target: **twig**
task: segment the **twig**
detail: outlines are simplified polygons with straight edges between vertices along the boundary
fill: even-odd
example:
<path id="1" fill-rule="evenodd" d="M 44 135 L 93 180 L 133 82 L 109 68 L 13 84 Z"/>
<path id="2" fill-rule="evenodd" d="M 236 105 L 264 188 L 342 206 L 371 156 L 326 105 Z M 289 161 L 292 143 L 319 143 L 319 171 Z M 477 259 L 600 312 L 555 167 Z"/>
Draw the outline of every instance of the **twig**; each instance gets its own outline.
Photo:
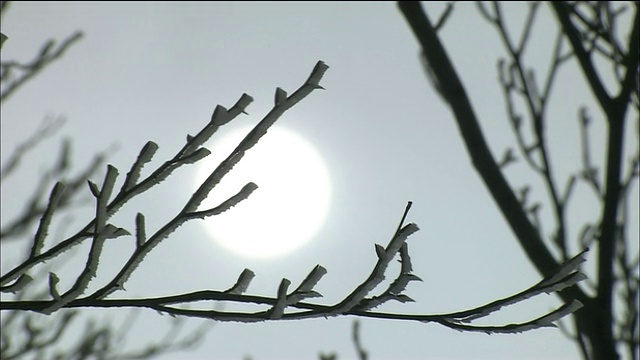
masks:
<path id="1" fill-rule="evenodd" d="M 31 63 L 23 65 L 12 62 L 1 62 L 1 72 L 2 82 L 6 81 L 12 68 L 22 68 L 25 72 L 22 76 L 6 85 L 0 95 L 0 102 L 4 102 L 8 98 L 19 88 L 45 68 L 45 67 L 62 56 L 70 46 L 82 38 L 83 32 L 77 31 L 64 40 L 58 47 L 54 49 L 55 41 L 50 39 L 41 49 L 39 54 Z"/>
<path id="2" fill-rule="evenodd" d="M 241 142 L 231 154 L 224 160 L 220 164 L 193 194 L 180 212 L 171 220 L 153 235 L 142 245 L 138 247 L 117 275 L 107 284 L 92 294 L 91 297 L 97 299 L 103 298 L 121 288 L 146 255 L 171 233 L 184 223 L 189 220 L 207 215 L 215 214 L 217 212 L 196 212 L 197 208 L 215 186 L 242 158 L 245 152 L 252 148 L 283 113 L 315 90 L 321 88 L 319 83 L 328 67 L 324 62 L 319 61 L 305 83 L 294 93 L 285 100 L 275 106 L 254 128 Z M 197 141 L 204 141 L 201 136 L 195 135 L 179 153 L 180 158 L 174 159 L 173 164 L 179 164 L 184 163 L 183 159 L 196 153 L 190 142 Z M 226 209 L 247 196 L 256 186 L 251 185 L 221 206 L 222 209 Z M 217 108 L 222 117 L 221 123 L 228 122 L 225 117 L 233 114 Z M 242 112 L 248 103 L 245 99 L 236 110 L 237 115 Z M 214 116 L 209 126 L 218 126 L 218 118 Z M 154 179 L 149 183 L 154 184 L 161 180 Z M 109 209 L 109 214 L 114 210 Z"/>
<path id="3" fill-rule="evenodd" d="M 271 320 L 294 320 L 342 315 L 351 315 L 368 318 L 389 319 L 427 323 L 435 323 L 461 331 L 473 331 L 489 333 L 509 333 L 526 331 L 542 327 L 554 326 L 553 322 L 577 310 L 582 306 L 579 301 L 572 301 L 551 312 L 532 320 L 521 323 L 495 326 L 476 326 L 468 323 L 486 316 L 505 306 L 515 304 L 540 294 L 559 291 L 573 285 L 585 276 L 576 270 L 584 258 L 584 251 L 563 264 L 554 274 L 535 285 L 514 295 L 468 310 L 442 314 L 398 314 L 372 311 L 364 309 L 346 309 L 341 302 L 332 306 L 302 302 L 286 302 L 286 296 L 287 281 L 282 284 L 276 297 L 270 297 L 240 294 L 227 291 L 204 290 L 186 294 L 154 298 L 134 299 L 93 299 L 88 297 L 74 300 L 65 305 L 66 308 L 85 308 L 89 307 L 104 308 L 130 307 L 151 309 L 174 315 L 214 320 L 250 323 Z M 242 312 L 211 310 L 187 309 L 178 306 L 201 301 L 227 301 L 239 303 L 278 306 L 280 312 L 278 317 L 273 317 L 273 310 L 250 312 Z M 0 301 L 3 310 L 16 310 L 39 311 L 50 304 L 50 301 Z M 295 312 L 285 312 L 288 307 L 303 310 Z M 344 313 L 338 313 L 337 309 L 344 309 Z M 397 241 L 395 237 L 390 243 Z"/>

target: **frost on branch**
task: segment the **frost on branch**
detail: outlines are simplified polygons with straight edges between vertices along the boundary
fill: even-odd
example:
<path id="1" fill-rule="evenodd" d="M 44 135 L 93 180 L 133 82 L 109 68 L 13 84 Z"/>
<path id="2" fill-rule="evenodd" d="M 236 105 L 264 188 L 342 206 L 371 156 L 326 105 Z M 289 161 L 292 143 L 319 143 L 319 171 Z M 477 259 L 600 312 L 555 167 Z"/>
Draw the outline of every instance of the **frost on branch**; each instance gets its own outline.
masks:
<path id="1" fill-rule="evenodd" d="M 254 272 L 249 269 L 245 268 L 240 275 L 236 283 L 229 289 L 224 292 L 230 294 L 238 295 L 242 294 L 247 291 L 247 289 L 251 281 L 255 276 Z"/>
<path id="2" fill-rule="evenodd" d="M 281 88 L 276 89 L 273 107 L 224 160 L 213 170 L 172 219 L 155 231 L 148 230 L 144 216 L 140 211 L 131 221 L 135 226 L 134 235 L 129 237 L 135 245 L 131 254 L 116 275 L 91 293 L 86 293 L 89 285 L 94 280 L 103 248 L 111 238 L 130 236 L 130 231 L 109 222 L 111 217 L 131 199 L 147 191 L 164 180 L 180 167 L 197 162 L 210 153 L 203 146 L 218 129 L 246 111 L 253 99 L 244 93 L 230 109 L 220 106 L 216 107 L 208 124 L 195 135 L 187 135 L 185 145 L 171 158 L 150 171 L 148 176 L 142 177 L 142 169 L 149 165 L 158 148 L 157 144 L 150 141 L 141 150 L 127 174 L 119 191 L 114 192 L 118 170 L 109 164 L 102 186 L 89 180 L 87 190 L 95 200 L 95 217 L 74 235 L 66 239 L 56 241 L 57 245 L 44 249 L 48 226 L 55 211 L 62 185 L 58 185 L 52 192 L 50 199 L 29 257 L 0 278 L 1 290 L 8 292 L 19 292 L 29 284 L 29 271 L 42 262 L 55 258 L 65 251 L 87 240 L 91 243 L 85 266 L 73 285 L 66 291 L 59 288 L 60 280 L 54 273 L 50 273 L 49 290 L 51 301 L 2 301 L 2 310 L 25 310 L 51 314 L 62 308 L 103 307 L 121 307 L 146 308 L 174 316 L 201 318 L 219 321 L 254 322 L 288 320 L 349 315 L 363 317 L 431 322 L 459 330 L 493 332 L 517 332 L 551 325 L 556 320 L 580 307 L 579 302 L 568 303 L 557 310 L 526 323 L 492 327 L 471 325 L 470 321 L 486 316 L 502 307 L 521 301 L 541 293 L 558 291 L 583 279 L 584 275 L 575 270 L 583 258 L 583 253 L 568 261 L 553 275 L 521 293 L 466 311 L 441 315 L 399 314 L 373 311 L 387 301 L 412 302 L 412 298 L 406 294 L 408 285 L 412 282 L 422 281 L 413 271 L 407 239 L 419 229 L 414 223 L 404 224 L 412 203 L 407 204 L 397 228 L 386 245 L 375 244 L 376 260 L 368 277 L 336 303 L 331 305 L 305 301 L 323 297 L 316 287 L 328 270 L 317 264 L 294 290 L 290 290 L 291 280 L 283 278 L 273 297 L 247 294 L 249 286 L 255 275 L 250 269 L 244 269 L 234 284 L 226 290 L 201 290 L 190 293 L 153 298 L 129 299 L 115 299 L 110 297 L 115 291 L 123 291 L 126 282 L 146 256 L 181 225 L 191 220 L 204 219 L 233 209 L 236 204 L 249 198 L 258 185 L 251 182 L 214 208 L 199 209 L 202 202 L 223 178 L 266 133 L 271 126 L 289 109 L 314 91 L 322 88 L 320 81 L 329 66 L 320 60 L 304 84 L 291 94 Z M 246 312 L 199 309 L 187 306 L 197 302 L 215 302 L 219 301 L 257 305 L 258 309 Z M 395 258 L 400 260 L 400 270 L 385 289 L 378 293 L 373 292 L 387 278 L 389 265 Z"/>

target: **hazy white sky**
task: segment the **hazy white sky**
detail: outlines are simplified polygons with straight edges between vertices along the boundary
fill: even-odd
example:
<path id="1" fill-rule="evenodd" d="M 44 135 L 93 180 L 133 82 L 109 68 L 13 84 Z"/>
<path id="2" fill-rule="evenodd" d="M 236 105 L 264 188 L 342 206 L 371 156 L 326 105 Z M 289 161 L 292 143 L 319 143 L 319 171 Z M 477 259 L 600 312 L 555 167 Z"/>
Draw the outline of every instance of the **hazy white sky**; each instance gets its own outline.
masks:
<path id="1" fill-rule="evenodd" d="M 304 82 L 319 59 L 331 66 L 322 82 L 327 91 L 316 91 L 285 115 L 276 126 L 293 131 L 313 145 L 328 166 L 334 192 L 326 222 L 311 242 L 300 250 L 277 260 L 244 259 L 227 252 L 212 240 L 198 223 L 186 224 L 156 248 L 126 285 L 127 292 L 113 294 L 119 297 L 177 294 L 202 289 L 227 289 L 246 266 L 257 274 L 248 293 L 273 296 L 283 276 L 296 284 L 319 262 L 329 271 L 316 288 L 325 296 L 319 302 L 336 303 L 367 276 L 376 260 L 374 243 L 387 243 L 408 200 L 415 203 L 408 218 L 422 229 L 408 240 L 415 272 L 425 282 L 409 284 L 407 292 L 417 303 L 385 305 L 382 310 L 425 314 L 462 310 L 517 292 L 541 279 L 520 248 L 471 165 L 450 112 L 430 86 L 418 60 L 418 46 L 394 3 L 14 3 L 3 20 L 2 31 L 10 37 L 3 50 L 3 58 L 30 59 L 47 38 L 63 38 L 80 29 L 86 36 L 61 59 L 2 106 L 2 158 L 37 128 L 45 115 L 64 116 L 67 121 L 60 134 L 73 138 L 73 166 L 79 170 L 97 152 L 119 145 L 107 161 L 120 169 L 122 177 L 147 139 L 161 146 L 151 167 L 171 157 L 184 143 L 186 134 L 194 134 L 207 123 L 215 104 L 231 107 L 243 92 L 255 97 L 248 113 L 227 128 L 257 123 L 271 107 L 276 86 L 292 92 Z M 542 329 L 518 335 L 492 335 L 460 333 L 436 325 L 395 321 L 361 320 L 361 341 L 374 359 L 578 359 L 577 348 L 556 329 Z M 342 360 L 356 357 L 350 338 L 352 318 L 250 324 L 216 324 L 201 347 L 191 353 L 169 354 L 165 359 L 243 359 L 316 359 L 319 352 L 337 352 Z M 474 5 L 459 3 L 441 35 L 467 87 L 495 156 L 514 144 L 497 78 L 496 59 L 504 54 L 496 32 L 479 17 Z M 578 107 L 592 100 L 571 63 L 560 76 L 549 123 L 550 141 L 559 178 L 579 170 Z M 114 221 L 132 230 L 135 212 L 145 212 L 149 233 L 179 212 L 191 191 L 195 169 L 184 168 L 150 194 L 130 203 Z M 19 180 L 9 179 L 3 187 L 2 215 L 10 217 L 57 147 L 61 136 L 57 136 L 32 155 Z M 484 321 L 499 324 L 533 318 L 561 304 L 554 296 L 531 300 Z M 547 8 L 542 10 L 528 62 L 546 68 L 555 24 Z M 575 204 L 571 209 L 571 234 L 574 239 L 584 219 L 598 219 L 587 188 L 577 188 Z M 168 318 L 144 310 L 129 343 L 160 336 Z M 115 244 L 107 249 L 102 280 L 112 274 L 132 246 Z M 523 166 L 514 166 L 507 174 L 513 186 L 540 182 Z M 505 9 L 513 27 L 520 25 L 526 7 L 515 4 Z M 594 106 L 594 135 L 603 135 L 602 122 Z M 544 202 L 548 198 L 539 185 L 531 195 Z M 428 4 L 431 18 L 441 11 L 443 4 Z M 542 219 L 550 219 L 547 205 Z M 81 216 L 70 227 L 82 225 Z M 201 323 L 189 320 L 188 328 Z M 61 285 L 75 280 L 70 275 Z"/>

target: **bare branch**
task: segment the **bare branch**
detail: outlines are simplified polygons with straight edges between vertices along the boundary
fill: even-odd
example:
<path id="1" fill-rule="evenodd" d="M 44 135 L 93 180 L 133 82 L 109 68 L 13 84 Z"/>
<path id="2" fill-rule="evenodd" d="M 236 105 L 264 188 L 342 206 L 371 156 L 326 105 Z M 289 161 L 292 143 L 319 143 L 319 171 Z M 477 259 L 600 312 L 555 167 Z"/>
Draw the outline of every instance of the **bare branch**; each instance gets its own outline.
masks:
<path id="1" fill-rule="evenodd" d="M 552 2 L 551 4 L 564 32 L 567 36 L 569 40 L 581 66 L 582 71 L 589 83 L 590 87 L 599 103 L 602 108 L 608 108 L 611 98 L 607 92 L 595 68 L 589 55 L 583 46 L 579 32 L 571 21 L 570 16 L 571 11 L 568 4 L 564 2 Z"/>
<path id="2" fill-rule="evenodd" d="M 51 63 L 61 57 L 70 46 L 82 38 L 83 32 L 77 31 L 68 37 L 55 49 L 55 40 L 49 40 L 41 49 L 39 54 L 31 63 L 25 64 L 21 64 L 13 62 L 4 62 L 0 63 L 0 77 L 3 83 L 9 81 L 9 77 L 12 73 L 14 69 L 19 69 L 25 71 L 20 77 L 6 85 L 0 94 L 0 101 L 3 102 L 19 88 L 39 73 Z"/>
<path id="3" fill-rule="evenodd" d="M 328 67 L 324 62 L 319 60 L 306 82 L 295 92 L 270 111 L 239 144 L 236 148 L 213 172 L 194 193 L 180 212 L 152 236 L 132 254 L 127 262 L 120 271 L 109 283 L 94 293 L 91 297 L 97 299 L 103 298 L 121 288 L 146 255 L 163 240 L 185 222 L 196 217 L 223 211 L 234 205 L 240 200 L 245 198 L 256 188 L 254 184 L 250 184 L 233 197 L 210 212 L 197 212 L 193 213 L 213 188 L 242 158 L 245 152 L 252 148 L 282 114 L 315 90 L 322 88 L 319 83 Z M 243 111 L 247 104 L 247 97 L 243 96 L 231 111 L 219 110 L 218 114 L 227 114 L 223 116 L 235 116 Z M 179 153 L 180 155 L 173 159 L 170 164 L 179 163 L 182 158 L 193 155 L 197 150 L 185 151 L 193 146 L 188 143 Z M 192 141 L 201 141 L 205 130 L 190 140 Z M 161 180 L 152 178 L 149 184 L 156 184 Z M 208 129 L 218 123 L 213 121 L 204 128 Z M 163 179 L 170 173 L 163 173 L 159 176 Z M 136 192 L 135 188 L 143 183 L 134 186 L 131 191 Z M 114 199 L 114 203 L 123 192 L 122 192 Z M 109 215 L 113 210 L 109 207 Z"/>
<path id="4" fill-rule="evenodd" d="M 364 348 L 362 345 L 360 338 L 360 323 L 357 319 L 353 322 L 352 335 L 352 340 L 356 349 L 356 351 L 358 355 L 358 359 L 361 360 L 367 360 L 368 358 L 368 353 Z"/>
<path id="5" fill-rule="evenodd" d="M 436 32 L 440 30 L 445 24 L 451 14 L 452 13 L 455 2 L 448 2 L 444 11 L 436 23 L 435 27 L 434 28 Z"/>
<path id="6" fill-rule="evenodd" d="M 545 315 L 524 323 L 495 326 L 486 326 L 466 325 L 471 321 L 486 316 L 502 307 L 520 302 L 539 294 L 559 291 L 583 279 L 584 275 L 575 271 L 578 266 L 584 259 L 584 251 L 563 264 L 554 275 L 544 279 L 537 284 L 519 293 L 485 305 L 464 311 L 436 315 L 424 314 L 398 314 L 379 312 L 358 308 L 347 309 L 343 301 L 331 306 L 301 302 L 288 301 L 287 289 L 291 282 L 283 278 L 276 297 L 245 295 L 239 292 L 205 290 L 186 294 L 155 298 L 133 299 L 97 299 L 87 298 L 77 299 L 66 304 L 66 308 L 97 307 L 104 308 L 123 307 L 147 308 L 175 315 L 223 321 L 243 322 L 248 323 L 269 320 L 292 320 L 343 315 L 353 315 L 361 317 L 415 321 L 426 323 L 432 322 L 461 331 L 475 331 L 489 333 L 507 333 L 520 332 L 542 327 L 554 326 L 553 322 L 577 310 L 582 306 L 579 301 L 573 301 Z M 199 301 L 229 301 L 249 304 L 270 305 L 271 309 L 267 311 L 243 312 L 191 309 L 187 309 L 177 306 Z M 2 301 L 2 310 L 20 309 L 24 310 L 37 311 L 49 305 L 51 301 Z M 286 312 L 287 306 L 307 311 Z M 386 248 L 399 241 L 395 236 Z M 352 292 L 347 298 L 354 297 Z M 411 270 L 405 267 L 403 272 Z M 236 288 L 237 282 L 232 289 Z"/>
<path id="7" fill-rule="evenodd" d="M 542 274 L 549 275 L 559 266 L 544 243 L 535 227 L 531 223 L 522 209 L 518 200 L 502 174 L 488 147 L 480 128 L 479 123 L 468 98 L 465 90 L 449 58 L 423 9 L 420 3 L 400 2 L 399 7 L 412 29 L 428 61 L 434 69 L 444 97 L 449 104 L 452 110 L 474 166 L 481 176 L 492 195 L 530 259 Z M 577 289 L 571 288 L 572 294 L 562 294 L 566 302 L 577 298 L 581 300 L 587 297 Z"/>
<path id="8" fill-rule="evenodd" d="M 6 162 L 6 165 L 1 166 L 0 175 L 0 180 L 3 180 L 9 176 L 18 166 L 23 158 L 29 151 L 33 149 L 45 139 L 56 133 L 64 123 L 64 119 L 60 118 L 54 119 L 46 119 L 38 130 L 37 130 L 26 140 L 18 145 Z"/>

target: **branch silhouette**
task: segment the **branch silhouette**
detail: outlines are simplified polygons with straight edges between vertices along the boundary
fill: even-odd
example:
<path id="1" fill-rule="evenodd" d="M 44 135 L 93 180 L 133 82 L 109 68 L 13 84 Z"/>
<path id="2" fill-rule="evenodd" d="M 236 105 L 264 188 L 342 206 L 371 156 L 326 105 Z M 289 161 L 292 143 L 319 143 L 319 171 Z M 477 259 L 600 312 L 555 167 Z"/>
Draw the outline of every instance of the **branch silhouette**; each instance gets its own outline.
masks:
<path id="1" fill-rule="evenodd" d="M 570 335 L 578 344 L 585 359 L 619 359 L 617 344 L 624 346 L 632 359 L 637 359 L 638 342 L 638 297 L 637 256 L 629 255 L 626 216 L 631 183 L 637 184 L 640 150 L 636 148 L 629 160 L 629 171 L 623 177 L 625 121 L 630 111 L 640 112 L 638 100 L 639 60 L 638 56 L 639 26 L 638 3 L 576 2 L 555 1 L 548 4 L 557 19 L 558 31 L 551 53 L 551 64 L 540 87 L 537 82 L 535 69 L 526 65 L 524 55 L 533 33 L 532 29 L 542 3 L 529 3 L 519 42 L 513 40 L 504 15 L 502 2 L 478 3 L 477 7 L 481 16 L 495 28 L 508 56 L 498 61 L 498 78 L 504 95 L 508 119 L 521 155 L 533 172 L 541 178 L 547 190 L 554 223 L 548 247 L 539 214 L 541 203 L 528 201 L 529 185 L 516 190 L 509 185 L 503 172 L 508 165 L 518 161 L 513 149 L 508 148 L 499 163 L 493 158 L 463 83 L 453 65 L 438 34 L 451 16 L 453 4 L 448 5 L 434 27 L 420 2 L 399 2 L 398 6 L 421 47 L 421 60 L 436 91 L 450 107 L 474 167 L 495 201 L 529 260 L 543 276 L 550 276 L 557 267 L 557 263 L 570 258 L 567 217 L 569 200 L 578 181 L 582 180 L 592 189 L 601 205 L 599 221 L 585 223 L 577 238 L 579 251 L 597 245 L 597 282 L 586 282 L 592 289 L 595 297 L 576 286 L 559 291 L 558 295 L 567 303 L 577 298 L 586 308 L 574 313 L 576 335 Z M 591 121 L 585 106 L 579 110 L 582 170 L 568 176 L 564 187 L 558 185 L 549 150 L 546 121 L 551 90 L 561 68 L 574 59 L 605 119 L 608 130 L 606 137 L 606 162 L 603 182 L 598 175 L 599 168 L 592 161 L 589 127 Z M 620 15 L 629 10 L 633 12 L 626 41 L 619 41 L 618 20 Z M 609 89 L 605 86 L 603 68 L 595 58 L 611 65 L 617 89 Z M 618 287 L 625 320 L 617 320 L 615 297 Z M 518 112 L 518 101 L 525 106 L 526 114 Z M 524 125 L 529 122 L 531 133 L 525 134 Z M 558 261 L 554 253 L 554 247 L 559 252 Z M 568 42 L 570 49 L 562 49 Z"/>
<path id="2" fill-rule="evenodd" d="M 407 239 L 418 230 L 416 224 L 404 224 L 412 202 L 407 204 L 397 229 L 386 246 L 375 244 L 377 259 L 369 276 L 338 303 L 331 305 L 307 302 L 303 300 L 322 297 L 315 287 L 328 270 L 317 264 L 296 289 L 289 292 L 291 281 L 283 278 L 275 296 L 269 297 L 245 294 L 255 273 L 246 268 L 239 276 L 237 282 L 225 291 L 203 290 L 185 294 L 153 298 L 131 299 L 114 299 L 109 296 L 124 288 L 127 280 L 146 256 L 183 223 L 196 219 L 203 219 L 229 210 L 238 203 L 248 198 L 258 186 L 249 182 L 237 193 L 214 208 L 199 210 L 200 204 L 220 181 L 261 138 L 282 114 L 317 89 L 322 89 L 319 83 L 329 66 L 319 60 L 304 84 L 291 95 L 277 87 L 274 107 L 218 166 L 189 198 L 174 218 L 148 237 L 143 213 L 138 213 L 135 220 L 136 228 L 133 235 L 127 230 L 111 224 L 109 220 L 127 201 L 157 185 L 182 165 L 194 163 L 208 155 L 210 151 L 202 146 L 219 128 L 244 112 L 252 98 L 244 93 L 232 108 L 216 107 L 209 123 L 195 136 L 187 136 L 186 144 L 169 160 L 163 163 L 146 178 L 140 179 L 141 170 L 153 157 L 158 148 L 157 144 L 148 141 L 131 167 L 119 192 L 114 192 L 118 170 L 109 164 L 101 186 L 88 180 L 88 187 L 95 200 L 95 217 L 78 232 L 47 250 L 42 249 L 48 226 L 64 191 L 64 183 L 58 183 L 53 189 L 29 257 L 0 278 L 3 292 L 19 292 L 30 284 L 28 271 L 41 262 L 56 257 L 64 251 L 86 240 L 91 242 L 84 269 L 70 289 L 63 291 L 57 288 L 58 278 L 53 272 L 49 276 L 49 293 L 52 300 L 30 300 L 4 301 L 0 303 L 2 310 L 20 310 L 51 314 L 61 309 L 126 307 L 151 309 L 174 316 L 198 318 L 220 321 L 253 322 L 301 319 L 350 315 L 375 318 L 419 321 L 436 323 L 456 330 L 495 333 L 519 332 L 542 327 L 553 326 L 554 321 L 578 309 L 581 305 L 579 301 L 572 301 L 549 313 L 527 322 L 500 326 L 474 326 L 471 321 L 487 316 L 505 306 L 522 301 L 539 294 L 560 291 L 584 279 L 584 275 L 576 271 L 578 264 L 584 260 L 583 252 L 554 269 L 547 278 L 532 287 L 512 296 L 466 311 L 438 315 L 422 314 L 397 314 L 373 311 L 376 307 L 391 300 L 409 302 L 414 300 L 404 293 L 408 283 L 422 280 L 413 273 Z M 116 275 L 92 294 L 84 294 L 95 275 L 104 244 L 111 239 L 131 235 L 137 247 Z M 198 301 L 222 301 L 253 304 L 269 308 L 251 312 L 195 309 L 185 306 Z M 371 294 L 384 280 L 389 265 L 396 257 L 401 261 L 400 271 L 386 289 L 377 294 Z"/>

